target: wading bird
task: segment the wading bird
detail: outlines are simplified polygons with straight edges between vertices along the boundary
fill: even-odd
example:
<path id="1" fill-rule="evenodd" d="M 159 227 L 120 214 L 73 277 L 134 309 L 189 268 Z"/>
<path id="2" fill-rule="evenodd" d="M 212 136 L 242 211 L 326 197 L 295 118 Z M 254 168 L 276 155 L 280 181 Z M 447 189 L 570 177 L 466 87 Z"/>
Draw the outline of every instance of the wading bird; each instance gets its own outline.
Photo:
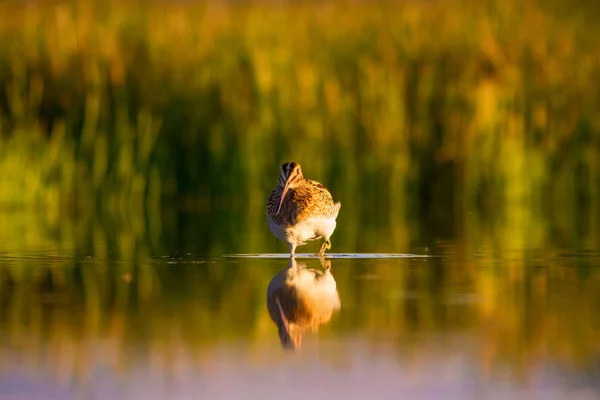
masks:
<path id="1" fill-rule="evenodd" d="M 273 277 L 267 289 L 267 308 L 271 318 L 277 326 L 281 345 L 286 349 L 294 350 L 301 346 L 302 334 L 307 331 L 315 331 L 330 320 L 334 312 L 340 309 L 341 305 L 335 281 L 330 271 L 331 261 L 321 258 L 321 267 L 325 268 L 323 272 L 312 269 L 307 269 L 305 264 L 297 264 L 295 257 L 291 256 L 288 267 Z"/>
<path id="2" fill-rule="evenodd" d="M 287 162 L 281 166 L 277 187 L 271 192 L 266 205 L 266 211 L 269 227 L 276 237 L 288 243 L 291 255 L 295 254 L 296 246 L 303 245 L 308 241 L 323 238 L 324 242 L 317 256 L 324 256 L 325 250 L 331 248 L 330 237 L 336 228 L 336 219 L 341 206 L 341 202 L 334 202 L 332 197 L 327 188 L 318 182 L 304 178 L 300 165 L 294 162 Z"/>

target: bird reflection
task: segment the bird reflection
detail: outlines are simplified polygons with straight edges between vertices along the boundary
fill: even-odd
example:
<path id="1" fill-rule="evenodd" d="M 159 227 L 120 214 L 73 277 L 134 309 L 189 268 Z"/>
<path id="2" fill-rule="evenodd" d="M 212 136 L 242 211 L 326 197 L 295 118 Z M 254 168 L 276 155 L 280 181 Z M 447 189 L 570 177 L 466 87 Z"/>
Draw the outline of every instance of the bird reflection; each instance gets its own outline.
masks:
<path id="1" fill-rule="evenodd" d="M 296 260 L 292 255 L 287 268 L 274 276 L 269 285 L 267 292 L 267 307 L 271 318 L 277 326 L 281 344 L 286 349 L 295 350 L 301 346 L 302 334 L 307 331 L 315 331 L 330 320 L 334 312 L 340 309 L 341 305 L 336 286 L 336 282 L 330 271 L 331 267 L 331 260 L 320 259 L 324 272 L 306 268 L 306 264 L 298 264 Z"/>

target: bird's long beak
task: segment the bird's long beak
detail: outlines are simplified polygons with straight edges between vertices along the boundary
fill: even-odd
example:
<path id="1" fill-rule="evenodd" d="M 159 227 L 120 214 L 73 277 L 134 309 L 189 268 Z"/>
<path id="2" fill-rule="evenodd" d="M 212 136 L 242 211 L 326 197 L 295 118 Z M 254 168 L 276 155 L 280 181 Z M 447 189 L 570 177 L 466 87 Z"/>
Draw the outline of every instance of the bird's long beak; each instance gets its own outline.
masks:
<path id="1" fill-rule="evenodd" d="M 289 323 L 283 311 L 282 307 L 280 303 L 279 298 L 276 298 L 276 305 L 277 303 L 279 313 L 285 328 L 285 332 L 289 332 Z"/>
<path id="2" fill-rule="evenodd" d="M 283 325 L 283 331 L 281 332 L 283 341 L 287 343 L 291 339 L 290 332 L 290 327 L 289 322 L 284 313 L 282 307 L 280 303 L 279 298 L 276 298 L 276 302 L 278 309 Z"/>
<path id="3" fill-rule="evenodd" d="M 288 191 L 290 183 L 290 180 L 288 179 L 285 186 L 279 202 L 278 207 L 275 214 L 277 215 L 278 214 L 280 210 L 285 197 Z"/>

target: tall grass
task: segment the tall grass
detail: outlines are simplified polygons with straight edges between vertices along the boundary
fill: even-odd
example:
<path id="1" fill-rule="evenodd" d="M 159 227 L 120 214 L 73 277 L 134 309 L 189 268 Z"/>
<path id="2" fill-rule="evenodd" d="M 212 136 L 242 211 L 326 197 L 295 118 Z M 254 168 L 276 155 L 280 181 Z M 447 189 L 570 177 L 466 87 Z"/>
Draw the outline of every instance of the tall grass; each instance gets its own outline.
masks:
<path id="1" fill-rule="evenodd" d="M 0 6 L 0 203 L 3 208 L 36 205 L 43 209 L 78 209 L 84 212 L 135 213 L 146 208 L 156 215 L 163 204 L 182 203 L 197 210 L 245 210 L 248 225 L 263 223 L 264 198 L 275 182 L 278 165 L 289 158 L 304 164 L 307 174 L 326 183 L 356 220 L 347 226 L 347 234 L 387 222 L 403 223 L 416 212 L 469 227 L 468 217 L 492 226 L 502 220 L 499 240 L 543 242 L 556 229 L 585 242 L 596 240 L 586 220 L 598 221 L 598 142 L 600 93 L 594 85 L 599 75 L 597 29 L 582 12 L 566 12 L 558 6 L 539 1 L 469 1 L 294 4 L 290 3 L 230 5 L 218 2 L 107 2 L 81 0 L 44 2 L 3 2 Z M 596 11 L 593 5 L 585 5 L 588 14 Z"/>

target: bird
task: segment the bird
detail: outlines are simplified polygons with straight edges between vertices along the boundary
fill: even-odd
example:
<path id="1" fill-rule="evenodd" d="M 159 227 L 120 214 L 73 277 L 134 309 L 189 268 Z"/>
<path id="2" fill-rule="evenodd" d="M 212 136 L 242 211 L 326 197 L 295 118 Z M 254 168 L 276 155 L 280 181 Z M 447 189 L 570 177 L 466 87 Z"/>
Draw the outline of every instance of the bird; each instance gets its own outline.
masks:
<path id="1" fill-rule="evenodd" d="M 336 281 L 331 273 L 331 260 L 320 259 L 324 271 L 315 270 L 306 268 L 306 264 L 298 264 L 295 257 L 291 256 L 287 267 L 272 278 L 267 290 L 267 308 L 271 318 L 277 326 L 281 346 L 288 350 L 295 350 L 301 346 L 302 336 L 304 332 L 316 330 L 331 319 L 334 312 L 341 308 L 341 304 L 337 289 Z"/>
<path id="2" fill-rule="evenodd" d="M 270 229 L 275 236 L 281 240 L 288 243 L 291 256 L 295 255 L 296 247 L 302 245 L 306 242 L 323 238 L 324 242 L 319 252 L 314 255 L 324 257 L 326 249 L 332 248 L 330 238 L 336 227 L 336 221 L 341 205 L 340 201 L 334 202 L 332 196 L 326 187 L 320 183 L 304 177 L 301 166 L 292 161 L 281 164 L 277 187 L 272 190 L 266 204 L 266 213 Z"/>

